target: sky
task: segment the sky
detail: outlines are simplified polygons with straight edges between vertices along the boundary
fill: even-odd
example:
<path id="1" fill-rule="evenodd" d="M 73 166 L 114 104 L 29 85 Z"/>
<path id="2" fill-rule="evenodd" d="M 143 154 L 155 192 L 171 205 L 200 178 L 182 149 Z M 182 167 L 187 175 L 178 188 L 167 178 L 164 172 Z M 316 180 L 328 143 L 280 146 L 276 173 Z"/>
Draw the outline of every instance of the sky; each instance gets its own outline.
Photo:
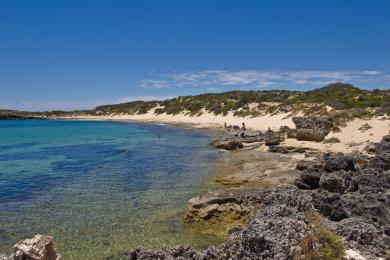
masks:
<path id="1" fill-rule="evenodd" d="M 390 0 L 356 0 L 352 1 L 326 0 L 284 0 L 223 0 L 135 0 L 131 1 L 87 0 L 0 0 L 0 108 L 40 111 L 45 110 L 67 110 L 92 108 L 97 105 L 138 100 L 163 99 L 181 95 L 190 95 L 208 92 L 221 92 L 231 90 L 291 89 L 306 90 L 320 87 L 332 82 L 347 82 L 363 88 L 390 88 Z"/>

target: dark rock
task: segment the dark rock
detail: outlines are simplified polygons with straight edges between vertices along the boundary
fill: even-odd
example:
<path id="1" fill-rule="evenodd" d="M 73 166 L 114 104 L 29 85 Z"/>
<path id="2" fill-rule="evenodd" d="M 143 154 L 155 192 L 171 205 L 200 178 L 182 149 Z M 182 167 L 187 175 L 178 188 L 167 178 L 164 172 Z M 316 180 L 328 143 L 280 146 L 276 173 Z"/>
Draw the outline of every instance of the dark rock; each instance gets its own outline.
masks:
<path id="1" fill-rule="evenodd" d="M 188 259 L 192 260 L 205 259 L 190 247 L 188 246 L 180 246 L 173 248 L 164 248 L 160 250 L 149 250 L 141 247 L 134 250 L 127 255 L 126 260 L 149 260 L 156 259 L 160 260 L 181 259 L 183 260 Z"/>
<path id="2" fill-rule="evenodd" d="M 312 189 L 316 189 L 320 187 L 319 184 L 320 178 L 322 174 L 322 173 L 310 171 L 303 171 L 302 173 L 301 171 L 300 177 L 303 183 L 310 187 Z"/>
<path id="3" fill-rule="evenodd" d="M 312 188 L 308 185 L 304 183 L 303 183 L 301 179 L 295 179 L 294 181 L 294 185 L 298 187 L 300 189 L 307 190 L 311 190 Z"/>
<path id="4" fill-rule="evenodd" d="M 331 193 L 327 191 L 317 191 L 312 194 L 314 206 L 320 213 L 328 218 L 333 221 L 339 221 L 348 217 L 348 213 L 344 210 L 342 200 L 341 202 L 340 194 L 335 193 Z"/>
<path id="5" fill-rule="evenodd" d="M 279 137 L 277 136 L 272 136 L 265 139 L 265 145 L 268 146 L 272 146 L 279 145 L 281 142 Z"/>
<path id="6" fill-rule="evenodd" d="M 345 186 L 344 181 L 342 178 L 337 175 L 333 173 L 324 173 L 326 174 L 322 174 L 320 178 L 319 184 L 321 188 L 331 192 L 334 192 L 341 193 L 345 190 Z"/>
<path id="7" fill-rule="evenodd" d="M 339 138 L 335 137 L 330 137 L 332 138 L 325 139 L 323 142 L 323 143 L 328 144 L 340 143 L 340 142 Z"/>
<path id="8" fill-rule="evenodd" d="M 307 129 L 320 129 L 324 130 L 327 135 L 335 125 L 334 124 L 334 123 L 327 118 L 325 117 L 293 117 L 292 119 L 295 125 L 296 125 L 296 129 L 302 129 L 300 128 Z"/>
<path id="9" fill-rule="evenodd" d="M 241 141 L 234 139 L 224 139 L 220 140 L 214 140 L 210 145 L 216 148 L 228 150 L 235 150 L 243 147 L 242 141 Z"/>
<path id="10" fill-rule="evenodd" d="M 356 171 L 353 158 L 349 156 L 339 155 L 341 154 L 331 155 L 329 154 L 325 156 L 325 161 L 324 170 L 328 172 L 333 172 L 341 170 L 350 171 Z"/>

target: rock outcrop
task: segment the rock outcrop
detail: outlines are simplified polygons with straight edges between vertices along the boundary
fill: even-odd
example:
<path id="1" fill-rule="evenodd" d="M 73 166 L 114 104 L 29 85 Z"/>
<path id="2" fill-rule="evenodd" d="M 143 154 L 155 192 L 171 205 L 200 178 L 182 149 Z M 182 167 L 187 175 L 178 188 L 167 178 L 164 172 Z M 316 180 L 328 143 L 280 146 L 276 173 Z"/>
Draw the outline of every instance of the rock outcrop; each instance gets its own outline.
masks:
<path id="1" fill-rule="evenodd" d="M 2 260 L 60 260 L 61 256 L 57 253 L 53 243 L 53 239 L 51 236 L 41 235 L 37 234 L 33 238 L 20 241 L 13 246 L 13 253 L 9 256 L 3 256 Z"/>
<path id="2" fill-rule="evenodd" d="M 211 247 L 201 252 L 195 251 L 189 247 L 165 248 L 161 250 L 148 250 L 143 248 L 139 248 L 129 253 L 127 257 L 128 260 L 165 259 L 182 259 L 203 260 L 216 259 L 220 260 L 225 259 L 291 259 L 298 244 L 304 237 L 308 230 L 305 213 L 312 208 L 310 196 L 302 193 L 296 188 L 292 186 L 287 186 L 274 189 L 271 193 L 264 198 L 260 207 L 243 228 L 239 228 L 233 231 L 227 241 L 221 245 L 216 247 Z"/>
<path id="3" fill-rule="evenodd" d="M 347 242 L 352 247 L 359 248 L 370 259 L 374 259 L 380 257 L 389 256 L 390 250 L 390 136 L 385 136 L 381 142 L 375 145 L 375 156 L 371 158 L 358 154 L 349 155 L 337 154 L 326 154 L 320 162 L 320 166 L 315 168 L 310 166 L 302 167 L 301 177 L 294 183 L 301 189 L 312 189 L 313 204 L 316 209 L 330 220 L 330 224 Z"/>
<path id="4" fill-rule="evenodd" d="M 289 136 L 295 136 L 296 139 L 302 141 L 314 141 L 319 142 L 323 141 L 325 137 L 331 130 L 335 128 L 335 125 L 328 119 L 324 117 L 294 117 L 292 120 L 296 126 L 296 130 L 294 134 Z"/>
<path id="5" fill-rule="evenodd" d="M 243 218 L 244 219 L 254 210 L 258 207 L 261 202 L 261 198 L 265 196 L 265 190 L 257 189 L 258 190 L 253 190 L 222 192 L 213 192 L 190 199 L 188 203 L 188 210 L 184 218 L 185 221 L 192 222 L 202 221 L 227 216 L 237 219 Z"/>
<path id="6" fill-rule="evenodd" d="M 238 149 L 243 148 L 243 145 L 241 140 L 237 140 L 237 138 L 228 138 L 226 137 L 220 140 L 218 139 L 213 141 L 210 145 L 214 147 L 219 149 L 230 150 L 234 150 Z"/>

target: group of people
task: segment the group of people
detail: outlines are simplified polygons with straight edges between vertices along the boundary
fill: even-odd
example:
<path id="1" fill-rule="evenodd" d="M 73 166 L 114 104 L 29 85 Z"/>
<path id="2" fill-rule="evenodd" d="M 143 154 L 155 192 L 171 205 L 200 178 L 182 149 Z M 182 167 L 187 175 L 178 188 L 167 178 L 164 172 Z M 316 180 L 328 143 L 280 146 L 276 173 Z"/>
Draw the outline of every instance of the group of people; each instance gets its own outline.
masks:
<path id="1" fill-rule="evenodd" d="M 242 123 L 242 127 L 241 128 L 237 125 L 227 125 L 226 121 L 224 124 L 224 128 L 229 131 L 234 130 L 241 130 L 245 131 L 246 130 L 245 123 Z"/>

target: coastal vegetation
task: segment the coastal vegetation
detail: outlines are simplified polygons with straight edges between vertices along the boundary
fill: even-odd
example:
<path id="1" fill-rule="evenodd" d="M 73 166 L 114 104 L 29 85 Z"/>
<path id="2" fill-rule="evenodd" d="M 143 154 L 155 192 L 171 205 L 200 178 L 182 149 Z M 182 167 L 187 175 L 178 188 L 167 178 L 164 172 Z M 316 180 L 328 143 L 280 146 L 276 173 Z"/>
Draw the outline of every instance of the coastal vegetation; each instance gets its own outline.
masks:
<path id="1" fill-rule="evenodd" d="M 8 115 L 42 117 L 85 116 L 138 115 L 147 113 L 152 111 L 156 114 L 163 114 L 176 115 L 182 113 L 192 116 L 198 116 L 204 113 L 211 113 L 217 115 L 226 115 L 232 112 L 234 116 L 245 117 L 255 117 L 267 114 L 289 113 L 293 115 L 301 113 L 306 116 L 327 116 L 331 118 L 336 122 L 342 123 L 354 118 L 363 118 L 375 115 L 390 115 L 390 90 L 381 90 L 377 89 L 371 90 L 360 89 L 350 84 L 340 83 L 333 83 L 321 88 L 308 91 L 271 90 L 255 91 L 232 91 L 220 93 L 209 93 L 191 96 L 182 96 L 162 101 L 136 101 L 117 104 L 99 106 L 90 110 L 63 111 L 30 112 L 7 110 L 0 110 L 0 118 Z"/>

